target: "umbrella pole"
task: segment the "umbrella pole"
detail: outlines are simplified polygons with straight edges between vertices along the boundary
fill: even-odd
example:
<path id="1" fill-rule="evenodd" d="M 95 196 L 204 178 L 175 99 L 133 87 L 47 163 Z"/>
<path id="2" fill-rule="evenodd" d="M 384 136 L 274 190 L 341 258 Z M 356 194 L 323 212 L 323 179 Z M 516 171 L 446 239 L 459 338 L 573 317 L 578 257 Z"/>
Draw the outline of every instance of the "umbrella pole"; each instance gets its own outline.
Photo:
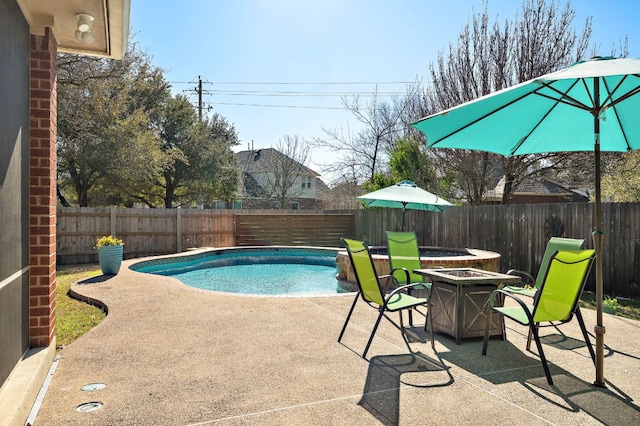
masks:
<path id="1" fill-rule="evenodd" d="M 596 306 L 597 318 L 596 325 L 594 329 L 596 340 L 596 379 L 594 383 L 596 386 L 605 387 L 604 376 L 604 340 L 605 328 L 603 324 L 603 314 L 602 310 L 603 294 L 603 263 L 604 233 L 601 229 L 602 225 L 601 188 L 600 181 L 601 177 L 600 150 L 599 118 L 596 113 L 594 117 L 595 141 L 594 153 L 595 177 L 595 229 L 592 235 L 595 251 L 596 249 Z M 596 96 L 599 94 L 597 89 L 598 85 L 596 82 Z"/>

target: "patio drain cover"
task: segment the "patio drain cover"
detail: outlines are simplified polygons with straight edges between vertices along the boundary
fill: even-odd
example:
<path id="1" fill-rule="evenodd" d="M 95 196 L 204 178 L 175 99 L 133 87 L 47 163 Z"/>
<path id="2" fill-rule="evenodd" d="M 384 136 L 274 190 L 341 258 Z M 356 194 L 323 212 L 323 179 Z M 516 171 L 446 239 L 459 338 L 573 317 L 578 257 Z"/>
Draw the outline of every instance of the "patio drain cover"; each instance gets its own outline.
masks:
<path id="1" fill-rule="evenodd" d="M 104 405 L 100 402 L 89 402 L 81 404 L 76 408 L 77 411 L 85 413 L 88 412 L 94 411 L 99 409 Z"/>
<path id="2" fill-rule="evenodd" d="M 82 386 L 81 390 L 84 391 L 89 392 L 101 390 L 105 388 L 106 388 L 106 384 L 100 383 L 92 383 Z"/>

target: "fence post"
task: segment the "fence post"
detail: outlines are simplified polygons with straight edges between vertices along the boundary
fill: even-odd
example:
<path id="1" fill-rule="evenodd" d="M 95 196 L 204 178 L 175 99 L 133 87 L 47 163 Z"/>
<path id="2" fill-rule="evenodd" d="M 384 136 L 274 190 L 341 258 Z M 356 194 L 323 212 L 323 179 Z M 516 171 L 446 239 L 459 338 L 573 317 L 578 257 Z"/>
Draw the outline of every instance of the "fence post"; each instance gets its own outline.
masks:
<path id="1" fill-rule="evenodd" d="M 233 246 L 237 246 L 237 217 L 238 215 L 235 209 L 232 213 L 232 223 L 233 229 L 232 242 Z"/>
<path id="2" fill-rule="evenodd" d="M 182 251 L 181 242 L 181 213 L 181 209 L 179 205 L 176 209 L 176 231 L 177 237 L 176 248 L 176 252 L 178 253 Z"/>
<path id="3" fill-rule="evenodd" d="M 110 210 L 110 234 L 115 237 L 116 237 L 116 207 L 111 205 Z"/>

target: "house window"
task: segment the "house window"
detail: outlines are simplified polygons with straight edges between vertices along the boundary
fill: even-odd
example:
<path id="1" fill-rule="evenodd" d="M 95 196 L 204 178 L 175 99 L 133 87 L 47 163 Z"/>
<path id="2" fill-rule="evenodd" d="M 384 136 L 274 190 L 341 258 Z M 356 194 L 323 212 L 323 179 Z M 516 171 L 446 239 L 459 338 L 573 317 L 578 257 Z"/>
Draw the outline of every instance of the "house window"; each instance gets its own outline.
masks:
<path id="1" fill-rule="evenodd" d="M 291 205 L 291 209 L 294 210 L 299 210 L 299 203 L 297 202 L 293 202 Z"/>
<path id="2" fill-rule="evenodd" d="M 306 183 L 302 182 L 301 187 L 303 190 L 305 188 L 305 184 Z"/>
<path id="3" fill-rule="evenodd" d="M 242 210 L 242 201 L 233 201 L 233 209 L 236 210 Z"/>
<path id="4" fill-rule="evenodd" d="M 310 180 L 307 184 L 307 188 L 311 188 L 311 183 Z"/>

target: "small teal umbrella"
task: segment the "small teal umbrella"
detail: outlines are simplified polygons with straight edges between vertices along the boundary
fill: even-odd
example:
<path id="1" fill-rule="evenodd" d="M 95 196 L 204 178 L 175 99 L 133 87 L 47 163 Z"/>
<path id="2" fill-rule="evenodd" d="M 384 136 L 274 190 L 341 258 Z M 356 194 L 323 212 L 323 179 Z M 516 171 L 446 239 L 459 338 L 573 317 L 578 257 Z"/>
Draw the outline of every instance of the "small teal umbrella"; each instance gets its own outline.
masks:
<path id="1" fill-rule="evenodd" d="M 357 199 L 363 201 L 366 206 L 371 207 L 398 208 L 403 208 L 402 219 L 402 229 L 404 230 L 405 209 L 441 212 L 445 209 L 454 206 L 451 203 L 419 187 L 413 182 L 409 180 L 404 180 L 394 185 L 357 197 Z"/>
<path id="2" fill-rule="evenodd" d="M 595 174 L 595 219 L 594 244 L 597 254 L 596 271 L 597 324 L 595 328 L 596 338 L 596 385 L 604 386 L 603 360 L 604 356 L 604 328 L 602 321 L 604 234 L 601 230 L 602 223 L 600 179 L 600 151 L 630 151 L 640 148 L 640 59 L 595 58 L 588 61 L 579 62 L 568 68 L 542 76 L 419 120 L 411 125 L 424 133 L 429 147 L 470 149 L 491 152 L 507 156 L 550 152 L 593 151 Z"/>

